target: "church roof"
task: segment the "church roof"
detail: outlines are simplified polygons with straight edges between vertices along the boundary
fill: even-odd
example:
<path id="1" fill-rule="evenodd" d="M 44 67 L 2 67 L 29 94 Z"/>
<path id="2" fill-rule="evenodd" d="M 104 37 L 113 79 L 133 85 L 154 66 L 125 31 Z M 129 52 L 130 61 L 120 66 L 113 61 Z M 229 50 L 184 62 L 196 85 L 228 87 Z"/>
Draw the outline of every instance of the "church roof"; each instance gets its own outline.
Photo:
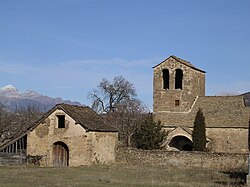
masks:
<path id="1" fill-rule="evenodd" d="M 245 107 L 245 105 L 244 100 L 242 96 L 202 96 L 204 97 L 199 97 L 194 107 L 195 107 L 194 111 L 196 111 L 200 108 L 201 109 L 203 113 L 208 127 L 244 127 L 248 128 L 249 115 L 249 111 L 247 107 Z"/>
<path id="2" fill-rule="evenodd" d="M 185 127 L 193 127 L 194 122 L 197 113 L 200 108 L 205 119 L 206 127 L 209 128 L 248 128 L 250 109 L 247 107 L 245 107 L 244 100 L 242 96 L 202 96 L 197 99 L 192 109 L 188 112 L 164 112 L 163 117 L 166 118 L 164 126 L 169 126 L 174 127 L 178 126 Z"/>
<path id="3" fill-rule="evenodd" d="M 192 64 L 188 61 L 185 60 L 173 55 L 172 55 L 160 63 L 153 67 L 154 68 L 158 67 L 160 65 L 171 58 L 172 58 L 181 63 L 193 69 L 197 70 L 201 72 L 206 73 L 206 72 L 198 68 L 197 68 Z"/>
<path id="4" fill-rule="evenodd" d="M 41 118 L 32 129 L 33 129 L 43 121 L 52 113 L 57 109 L 62 110 L 67 114 L 73 119 L 75 120 L 76 124 L 80 124 L 82 127 L 88 131 L 94 131 L 113 132 L 117 132 L 117 130 L 113 127 L 107 124 L 101 115 L 98 114 L 87 106 L 81 106 L 65 104 L 58 104 L 54 107 Z"/>

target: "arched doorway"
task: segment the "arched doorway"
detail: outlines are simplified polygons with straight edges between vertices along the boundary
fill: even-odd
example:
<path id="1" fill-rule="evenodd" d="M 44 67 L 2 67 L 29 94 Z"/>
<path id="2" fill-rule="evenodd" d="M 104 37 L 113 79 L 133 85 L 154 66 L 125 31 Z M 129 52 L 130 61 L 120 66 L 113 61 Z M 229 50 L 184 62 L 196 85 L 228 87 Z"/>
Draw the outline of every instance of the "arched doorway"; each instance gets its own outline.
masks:
<path id="1" fill-rule="evenodd" d="M 67 167 L 69 162 L 69 150 L 66 144 L 62 142 L 55 142 L 53 145 L 53 166 L 56 167 Z"/>
<path id="2" fill-rule="evenodd" d="M 184 136 L 176 136 L 172 138 L 169 144 L 170 147 L 174 147 L 181 151 L 192 151 L 193 149 L 193 142 L 188 138 Z"/>

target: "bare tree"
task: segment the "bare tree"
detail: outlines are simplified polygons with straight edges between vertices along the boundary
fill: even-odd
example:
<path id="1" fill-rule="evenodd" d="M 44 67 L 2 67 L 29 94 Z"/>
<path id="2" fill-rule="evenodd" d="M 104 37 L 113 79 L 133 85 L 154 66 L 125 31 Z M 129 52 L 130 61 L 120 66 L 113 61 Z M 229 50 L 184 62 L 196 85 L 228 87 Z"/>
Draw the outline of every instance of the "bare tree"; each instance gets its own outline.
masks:
<path id="1" fill-rule="evenodd" d="M 44 114 L 40 111 L 39 106 L 33 105 L 29 105 L 25 106 L 19 106 L 15 109 L 14 113 L 16 117 L 16 121 L 22 125 L 30 125 L 28 124 L 33 123 L 41 117 Z"/>
<path id="2" fill-rule="evenodd" d="M 11 119 L 10 114 L 7 110 L 5 106 L 4 105 L 0 103 L 0 131 L 1 133 L 2 129 L 6 127 L 9 123 Z"/>
<path id="3" fill-rule="evenodd" d="M 113 82 L 108 81 L 107 79 L 102 79 L 102 80 L 97 87 L 97 89 L 95 89 L 91 92 L 89 94 L 89 98 L 91 98 L 93 102 L 92 103 L 92 109 L 99 113 L 105 113 L 114 112 L 117 105 L 123 102 L 131 99 L 135 97 L 136 96 L 136 92 L 133 84 L 131 83 L 121 76 L 120 76 L 113 78 Z"/>
<path id="4" fill-rule="evenodd" d="M 117 106 L 115 111 L 106 115 L 107 118 L 109 123 L 117 129 L 119 133 L 119 139 L 122 144 L 124 144 L 129 147 L 132 146 L 132 137 L 136 131 L 141 125 L 145 119 L 146 115 L 147 115 L 148 109 L 142 104 L 140 100 L 135 99 L 131 99 L 121 103 Z"/>
<path id="5" fill-rule="evenodd" d="M 15 129 L 18 131 L 26 130 L 29 127 L 37 120 L 41 117 L 43 113 L 40 112 L 38 108 L 38 107 L 31 105 L 19 107 L 16 107 L 15 111 L 9 111 L 5 106 L 0 104 L 0 132 L 5 131 L 9 131 L 9 129 Z"/>
<path id="6" fill-rule="evenodd" d="M 136 91 L 134 85 L 121 76 L 113 78 L 113 82 L 109 82 L 107 79 L 103 79 L 99 84 L 96 89 L 89 93 L 89 98 L 91 98 L 93 102 L 92 103 L 92 108 L 99 113 L 105 114 L 105 119 L 106 117 L 108 123 L 115 127 L 119 133 L 119 141 L 128 146 L 132 146 L 132 137 L 136 130 L 142 123 L 146 113 L 147 113 L 147 109 L 140 100 L 136 99 Z"/>

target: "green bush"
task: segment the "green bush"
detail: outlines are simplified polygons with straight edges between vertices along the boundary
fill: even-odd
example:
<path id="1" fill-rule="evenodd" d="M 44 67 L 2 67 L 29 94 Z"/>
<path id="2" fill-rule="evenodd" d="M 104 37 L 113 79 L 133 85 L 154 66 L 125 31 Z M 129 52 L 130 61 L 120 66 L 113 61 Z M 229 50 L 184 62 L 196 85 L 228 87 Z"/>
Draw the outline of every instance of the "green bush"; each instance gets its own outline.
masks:
<path id="1" fill-rule="evenodd" d="M 143 124 L 137 129 L 133 137 L 134 138 L 135 146 L 140 149 L 144 149 L 148 150 L 155 149 L 159 149 L 163 140 L 165 139 L 166 133 L 163 129 L 162 131 L 162 126 L 160 121 L 158 122 L 154 122 L 153 117 L 151 116 L 146 120 L 145 120 Z"/>

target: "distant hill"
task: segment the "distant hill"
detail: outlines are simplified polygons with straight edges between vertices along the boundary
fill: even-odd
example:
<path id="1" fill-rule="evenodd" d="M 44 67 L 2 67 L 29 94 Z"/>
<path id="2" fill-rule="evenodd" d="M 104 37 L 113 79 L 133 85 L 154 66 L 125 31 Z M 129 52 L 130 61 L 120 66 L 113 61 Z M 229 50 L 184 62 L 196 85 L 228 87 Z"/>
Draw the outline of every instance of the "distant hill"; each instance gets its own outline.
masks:
<path id="1" fill-rule="evenodd" d="M 32 90 L 29 90 L 23 93 L 20 93 L 17 88 L 11 85 L 7 85 L 7 86 L 0 88 L 0 103 L 4 105 L 10 110 L 12 110 L 12 111 L 16 109 L 16 107 L 32 106 L 38 107 L 40 111 L 44 112 L 49 110 L 50 109 L 55 105 L 59 103 L 63 103 L 75 105 L 81 105 L 81 103 L 77 102 L 73 102 L 69 100 L 63 100 L 60 97 L 54 98 L 40 94 Z"/>
<path id="2" fill-rule="evenodd" d="M 240 94 L 244 97 L 246 105 L 248 107 L 250 107 L 250 92 L 246 92 L 248 93 Z"/>

